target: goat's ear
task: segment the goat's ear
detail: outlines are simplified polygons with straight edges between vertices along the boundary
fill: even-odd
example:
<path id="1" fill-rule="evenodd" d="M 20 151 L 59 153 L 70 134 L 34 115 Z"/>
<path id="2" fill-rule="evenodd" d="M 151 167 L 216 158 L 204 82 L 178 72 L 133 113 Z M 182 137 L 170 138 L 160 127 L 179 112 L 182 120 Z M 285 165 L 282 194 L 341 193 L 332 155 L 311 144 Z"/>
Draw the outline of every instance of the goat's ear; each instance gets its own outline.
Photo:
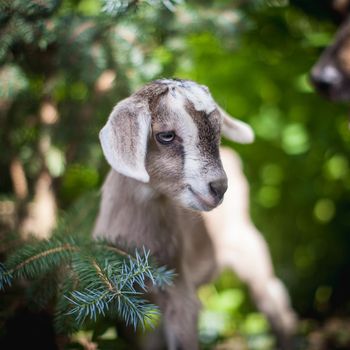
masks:
<path id="1" fill-rule="evenodd" d="M 108 162 L 114 170 L 124 175 L 143 182 L 149 182 L 149 175 L 146 170 L 145 163 L 148 139 L 150 134 L 151 117 L 147 103 L 131 97 L 122 101 L 116 105 L 110 115 L 106 124 L 101 130 L 99 134 L 100 141 L 102 146 L 103 152 Z"/>
<path id="2" fill-rule="evenodd" d="M 232 141 L 239 143 L 245 144 L 253 142 L 255 137 L 254 133 L 251 127 L 247 124 L 228 115 L 224 110 L 219 107 L 219 109 L 223 117 L 222 131 L 221 132 L 224 137 Z"/>

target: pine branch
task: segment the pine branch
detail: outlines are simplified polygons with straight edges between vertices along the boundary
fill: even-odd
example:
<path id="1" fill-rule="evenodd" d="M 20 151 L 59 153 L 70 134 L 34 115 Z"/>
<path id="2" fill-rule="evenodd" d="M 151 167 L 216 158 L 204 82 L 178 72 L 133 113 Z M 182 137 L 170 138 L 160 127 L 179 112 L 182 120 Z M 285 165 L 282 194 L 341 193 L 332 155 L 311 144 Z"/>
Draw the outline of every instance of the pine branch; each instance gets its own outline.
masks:
<path id="1" fill-rule="evenodd" d="M 14 278 L 34 279 L 41 282 L 49 281 L 51 290 L 43 294 L 41 301 L 47 301 L 53 296 L 52 289 L 54 284 L 58 284 L 58 296 L 56 321 L 62 331 L 68 323 L 69 329 L 80 326 L 87 318 L 95 321 L 100 316 L 104 316 L 108 313 L 117 314 L 124 320 L 126 324 L 131 324 L 135 328 L 140 324 L 143 328 L 147 324 L 151 325 L 158 311 L 157 307 L 142 299 L 141 295 L 147 292 L 150 285 L 160 287 L 171 284 L 173 272 L 167 270 L 163 267 L 156 267 L 150 260 L 149 252 L 143 249 L 141 255 L 137 249 L 132 257 L 119 248 L 111 246 L 104 242 L 97 242 L 93 241 L 83 244 L 69 236 L 61 237 L 54 236 L 51 240 L 29 244 L 12 254 L 5 265 L 0 265 L 0 286 L 2 290 L 6 285 L 10 285 Z M 62 278 L 68 274 L 70 280 L 60 283 L 49 276 L 59 270 Z M 70 321 L 69 317 L 74 317 L 75 325 Z M 62 277 L 62 268 L 65 273 Z"/>
<path id="2" fill-rule="evenodd" d="M 4 290 L 6 286 L 10 286 L 12 283 L 12 274 L 8 271 L 3 263 L 0 263 L 0 290 Z"/>
<path id="3" fill-rule="evenodd" d="M 153 274 L 154 282 L 155 286 L 156 286 L 162 289 L 167 286 L 171 285 L 173 281 L 173 279 L 176 275 L 174 270 L 167 270 L 165 266 L 161 266 L 159 267 L 155 267 L 154 273 Z"/>
<path id="4" fill-rule="evenodd" d="M 157 308 L 139 297 L 147 291 L 146 281 L 151 281 L 153 285 L 157 285 L 160 281 L 157 275 L 162 275 L 164 271 L 159 271 L 149 264 L 149 253 L 144 250 L 144 254 L 140 255 L 137 250 L 135 253 L 135 258 L 129 257 L 120 261 L 120 256 L 116 261 L 114 256 L 110 259 L 106 259 L 103 266 L 95 259 L 80 260 L 73 267 L 76 272 L 80 275 L 80 281 L 86 287 L 82 290 L 72 291 L 67 299 L 75 306 L 67 314 L 74 315 L 80 324 L 87 318 L 94 320 L 100 315 L 104 316 L 111 307 L 122 317 L 127 324 L 132 324 L 135 329 L 139 323 L 143 327 L 147 324 L 152 324 L 153 316 L 158 313 Z M 171 273 L 170 271 L 167 276 L 164 276 L 162 281 L 170 283 Z"/>
<path id="5" fill-rule="evenodd" d="M 57 267 L 67 262 L 72 258 L 72 254 L 78 251 L 79 249 L 73 239 L 69 238 L 63 241 L 52 238 L 51 240 L 47 240 L 27 245 L 20 249 L 9 257 L 5 265 L 7 270 L 2 273 L 2 278 L 20 278 L 31 279 L 49 272 L 52 268 Z"/>
<path id="6" fill-rule="evenodd" d="M 130 247 L 114 246 L 104 241 L 96 241 L 91 239 L 91 221 L 95 216 L 97 209 L 96 194 L 89 194 L 75 204 L 72 208 L 60 221 L 51 239 L 42 241 L 34 240 L 11 253 L 5 264 L 0 265 L 0 289 L 10 285 L 12 281 L 19 278 L 31 281 L 27 294 L 41 306 L 45 303 L 56 299 L 56 313 L 55 322 L 58 330 L 62 333 L 71 332 L 81 327 L 84 321 L 89 319 L 95 322 L 98 317 L 108 315 L 112 318 L 118 316 L 133 327 L 151 325 L 155 317 L 159 313 L 158 308 L 142 298 L 149 288 L 154 286 L 161 287 L 171 284 L 174 271 L 168 271 L 163 267 L 159 267 L 151 261 L 150 254 L 146 249 L 136 250 L 133 255 L 129 254 Z M 43 291 L 36 295 L 40 287 Z M 89 227 L 83 227 L 87 221 Z"/>
<path id="7" fill-rule="evenodd" d="M 68 314 L 72 307 L 71 302 L 66 298 L 66 294 L 77 289 L 79 283 L 78 278 L 72 270 L 66 269 L 65 278 L 60 281 L 58 285 L 56 305 L 55 306 L 55 311 L 54 324 L 57 334 L 71 334 L 79 329 L 80 325 L 73 316 Z"/>
<path id="8" fill-rule="evenodd" d="M 46 274 L 36 279 L 27 287 L 26 294 L 26 298 L 28 302 L 33 308 L 37 308 L 42 309 L 50 303 L 54 301 L 57 293 L 58 284 L 59 276 L 63 271 L 58 271 L 54 270 L 49 272 Z"/>
<path id="9" fill-rule="evenodd" d="M 149 252 L 143 247 L 143 254 L 146 258 L 147 264 L 149 264 L 148 268 L 152 269 L 153 273 L 147 276 L 152 280 L 153 284 L 158 287 L 163 287 L 171 284 L 175 274 L 174 270 L 168 270 L 163 266 L 159 267 L 154 263 L 150 259 Z M 128 257 L 132 261 L 140 259 L 140 255 L 137 249 L 135 252 L 135 257 L 123 250 L 114 246 L 106 245 L 106 242 L 101 241 L 96 245 L 101 244 L 102 249 L 105 253 L 107 258 L 113 258 L 114 254 L 121 255 L 119 256 Z M 108 256 L 108 252 L 115 253 L 111 256 Z M 124 250 L 130 250 L 129 248 Z"/>

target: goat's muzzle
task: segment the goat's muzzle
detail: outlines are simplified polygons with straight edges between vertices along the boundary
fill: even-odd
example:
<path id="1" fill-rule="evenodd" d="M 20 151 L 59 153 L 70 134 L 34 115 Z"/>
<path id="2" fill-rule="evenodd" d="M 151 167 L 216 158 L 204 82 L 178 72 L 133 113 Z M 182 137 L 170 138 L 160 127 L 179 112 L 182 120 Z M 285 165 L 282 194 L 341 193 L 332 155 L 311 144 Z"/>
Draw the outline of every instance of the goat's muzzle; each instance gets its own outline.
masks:
<path id="1" fill-rule="evenodd" d="M 341 89 L 342 78 L 341 74 L 338 69 L 332 66 L 319 67 L 316 65 L 312 70 L 310 76 L 310 80 L 312 84 L 319 93 L 328 98 L 332 100 L 339 100 L 339 91 L 337 91 Z"/>
<path id="2" fill-rule="evenodd" d="M 224 195 L 227 189 L 227 176 L 212 181 L 207 184 L 207 190 L 203 191 L 200 191 L 190 185 L 187 186 L 188 189 L 192 194 L 196 200 L 197 203 L 194 208 L 197 210 L 201 210 L 208 211 L 213 209 L 219 205 L 223 200 Z"/>
<path id="3" fill-rule="evenodd" d="M 226 191 L 228 186 L 227 183 L 227 177 L 226 177 L 210 182 L 209 185 L 210 192 L 213 196 L 216 199 L 220 201 L 221 200 L 222 200 L 224 195 Z"/>

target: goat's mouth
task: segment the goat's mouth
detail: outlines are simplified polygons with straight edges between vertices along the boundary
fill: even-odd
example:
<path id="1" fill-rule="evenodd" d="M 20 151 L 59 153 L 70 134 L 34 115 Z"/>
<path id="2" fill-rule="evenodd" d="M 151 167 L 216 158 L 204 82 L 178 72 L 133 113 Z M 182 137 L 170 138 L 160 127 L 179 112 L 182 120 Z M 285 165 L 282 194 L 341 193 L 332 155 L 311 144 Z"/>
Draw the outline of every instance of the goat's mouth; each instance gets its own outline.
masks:
<path id="1" fill-rule="evenodd" d="M 187 187 L 190 192 L 195 198 L 199 205 L 195 204 L 191 207 L 196 210 L 209 211 L 213 209 L 219 205 L 223 200 L 223 198 L 217 199 L 219 198 L 215 198 L 209 199 L 206 197 L 197 192 L 189 185 Z"/>

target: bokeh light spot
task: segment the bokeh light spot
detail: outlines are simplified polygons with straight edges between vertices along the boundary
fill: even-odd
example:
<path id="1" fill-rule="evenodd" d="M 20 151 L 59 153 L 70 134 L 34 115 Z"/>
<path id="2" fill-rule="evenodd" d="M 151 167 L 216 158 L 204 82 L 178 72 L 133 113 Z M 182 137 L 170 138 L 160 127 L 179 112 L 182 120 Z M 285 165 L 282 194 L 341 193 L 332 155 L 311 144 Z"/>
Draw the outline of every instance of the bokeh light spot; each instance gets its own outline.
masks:
<path id="1" fill-rule="evenodd" d="M 334 217 L 336 209 L 333 201 L 329 199 L 321 199 L 316 202 L 316 203 L 314 207 L 314 215 L 317 220 L 323 223 L 327 223 Z"/>

